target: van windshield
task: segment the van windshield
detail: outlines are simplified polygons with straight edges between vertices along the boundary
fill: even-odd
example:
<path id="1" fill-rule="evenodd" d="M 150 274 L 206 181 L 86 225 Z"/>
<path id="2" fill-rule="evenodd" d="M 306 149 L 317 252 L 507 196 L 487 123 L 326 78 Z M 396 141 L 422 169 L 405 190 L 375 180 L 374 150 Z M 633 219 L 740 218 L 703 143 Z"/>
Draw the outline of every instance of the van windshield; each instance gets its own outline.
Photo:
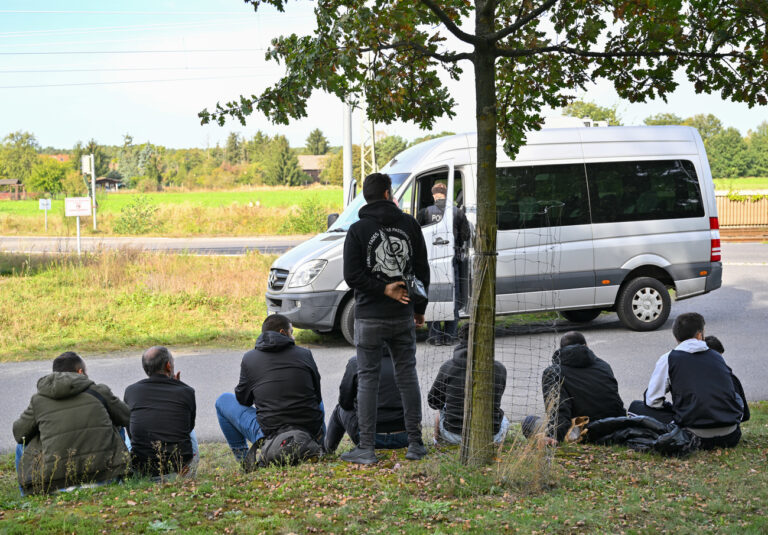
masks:
<path id="1" fill-rule="evenodd" d="M 328 228 L 327 232 L 346 232 L 352 224 L 359 220 L 358 211 L 366 204 L 362 193 L 359 193 L 354 199 L 340 215 L 338 219 Z M 393 173 L 389 175 L 392 181 L 392 187 L 395 193 L 411 173 Z"/>

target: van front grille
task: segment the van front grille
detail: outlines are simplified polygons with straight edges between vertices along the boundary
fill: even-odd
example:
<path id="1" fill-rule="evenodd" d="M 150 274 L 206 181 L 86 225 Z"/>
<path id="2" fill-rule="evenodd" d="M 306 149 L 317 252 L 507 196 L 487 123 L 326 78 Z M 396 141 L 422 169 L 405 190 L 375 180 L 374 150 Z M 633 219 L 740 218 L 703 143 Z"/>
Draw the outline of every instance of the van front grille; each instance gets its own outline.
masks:
<path id="1" fill-rule="evenodd" d="M 282 290 L 288 277 L 289 271 L 287 270 L 272 268 L 270 272 L 268 280 L 268 285 L 269 289 L 277 291 Z"/>

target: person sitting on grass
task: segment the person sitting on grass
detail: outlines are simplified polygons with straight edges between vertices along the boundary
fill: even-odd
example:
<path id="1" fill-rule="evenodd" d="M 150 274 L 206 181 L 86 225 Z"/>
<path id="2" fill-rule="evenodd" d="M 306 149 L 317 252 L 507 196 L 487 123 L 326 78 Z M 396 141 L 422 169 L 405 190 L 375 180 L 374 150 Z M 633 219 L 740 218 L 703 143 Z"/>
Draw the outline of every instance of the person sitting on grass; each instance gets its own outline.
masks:
<path id="1" fill-rule="evenodd" d="M 629 414 L 650 416 L 664 423 L 673 422 L 699 438 L 701 450 L 736 446 L 741 438 L 740 423 L 749 419 L 749 410 L 740 383 L 726 363 L 720 352 L 714 350 L 705 342 L 704 333 L 705 321 L 702 315 L 695 313 L 684 313 L 677 317 L 673 325 L 673 334 L 678 344 L 675 348 L 658 359 L 644 396 L 644 400 L 633 401 L 629 409 Z M 667 394 L 671 394 L 671 404 L 667 399 Z"/>
<path id="2" fill-rule="evenodd" d="M 245 353 L 241 362 L 240 378 L 234 393 L 225 393 L 219 396 L 215 403 L 217 417 L 222 431 L 237 461 L 243 462 L 248 452 L 248 442 L 257 443 L 265 438 L 270 438 L 287 428 L 302 429 L 311 435 L 319 444 L 323 443 L 325 431 L 323 406 L 319 372 L 310 350 L 296 346 L 290 321 L 283 315 L 275 314 L 267 317 L 262 324 L 262 332 L 256 342 L 255 348 Z"/>
<path id="3" fill-rule="evenodd" d="M 466 372 L 468 347 L 469 325 L 465 324 L 460 327 L 458 334 L 459 344 L 454 350 L 452 358 L 442 364 L 429 392 L 427 400 L 430 407 L 435 410 L 439 411 L 435 421 L 435 435 L 434 439 L 436 443 L 460 444 L 463 426 Z M 505 438 L 509 423 L 500 406 L 502 396 L 506 386 L 507 371 L 503 364 L 498 361 L 494 361 L 493 390 L 494 394 L 493 411 L 493 441 L 500 444 Z"/>
<path id="4" fill-rule="evenodd" d="M 376 431 L 374 438 L 376 449 L 396 449 L 408 447 L 408 436 L 405 430 L 404 414 L 402 400 L 395 379 L 393 362 L 389 349 L 384 346 L 382 353 L 377 405 Z M 357 415 L 358 358 L 354 356 L 348 362 L 339 389 L 339 401 L 330 418 L 325 439 L 325 450 L 329 453 L 334 453 L 346 432 L 356 447 L 359 443 L 359 429 Z"/>
<path id="5" fill-rule="evenodd" d="M 180 380 L 180 372 L 175 372 L 173 356 L 167 348 L 160 346 L 148 348 L 142 355 L 142 365 L 147 377 L 127 387 L 123 398 L 131 411 L 128 431 L 132 462 L 132 472 L 153 477 L 171 473 L 185 474 L 194 472 L 199 456 L 198 446 L 194 430 L 196 414 L 195 390 Z"/>
<path id="6" fill-rule="evenodd" d="M 87 377 L 85 361 L 74 352 L 64 352 L 53 360 L 52 373 L 37 380 L 37 392 L 32 397 L 28 407 L 13 425 L 13 434 L 18 445 L 16 449 L 16 467 L 21 494 L 45 493 L 73 487 L 107 483 L 122 478 L 128 469 L 129 455 L 117 428 L 129 425 L 130 411 L 128 406 L 116 397 L 106 385 L 96 383 Z"/>
<path id="7" fill-rule="evenodd" d="M 554 352 L 551 365 L 542 372 L 542 388 L 545 407 L 551 415 L 546 434 L 553 441 L 563 441 L 574 417 L 588 417 L 590 421 L 613 417 L 626 416 L 624 404 L 619 394 L 617 381 L 609 364 L 596 356 L 588 346 L 585 338 L 581 332 L 569 331 L 561 337 L 559 349 Z M 522 430 L 526 437 L 534 433 L 541 425 L 541 420 L 535 416 L 529 416 L 523 421 Z"/>

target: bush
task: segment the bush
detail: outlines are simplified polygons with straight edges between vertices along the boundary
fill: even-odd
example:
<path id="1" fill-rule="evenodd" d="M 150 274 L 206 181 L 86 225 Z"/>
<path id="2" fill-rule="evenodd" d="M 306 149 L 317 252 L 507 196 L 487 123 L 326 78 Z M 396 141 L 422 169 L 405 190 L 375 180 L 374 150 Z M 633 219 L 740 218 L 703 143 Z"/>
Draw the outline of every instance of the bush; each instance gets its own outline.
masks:
<path id="1" fill-rule="evenodd" d="M 131 234 L 129 235 L 142 234 L 159 230 L 161 225 L 157 218 L 158 207 L 150 203 L 149 198 L 140 194 L 130 201 L 121 211 L 113 226 L 114 232 L 120 234 Z"/>
<path id="2" fill-rule="evenodd" d="M 328 209 L 320 203 L 316 197 L 311 197 L 298 206 L 298 208 L 293 210 L 290 217 L 283 224 L 282 231 L 291 233 L 302 234 L 314 234 L 326 230 Z"/>

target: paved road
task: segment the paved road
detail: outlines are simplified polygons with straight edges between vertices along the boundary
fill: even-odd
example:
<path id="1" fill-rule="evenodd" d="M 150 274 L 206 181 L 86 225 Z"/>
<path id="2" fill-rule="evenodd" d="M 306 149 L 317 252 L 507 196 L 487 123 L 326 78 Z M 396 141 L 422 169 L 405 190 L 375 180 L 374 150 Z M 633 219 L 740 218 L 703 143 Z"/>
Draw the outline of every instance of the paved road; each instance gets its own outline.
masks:
<path id="1" fill-rule="evenodd" d="M 702 312 L 707 320 L 707 333 L 716 335 L 724 342 L 726 359 L 741 379 L 750 400 L 768 399 L 768 368 L 764 360 L 768 343 L 768 244 L 739 243 L 722 245 L 725 264 L 723 288 L 707 295 L 675 303 L 669 322 L 660 330 L 648 334 L 624 330 L 614 314 L 602 316 L 592 324 L 582 329 L 595 353 L 611 363 L 619 382 L 621 394 L 626 403 L 641 396 L 656 359 L 673 346 L 672 323 L 677 314 L 692 311 Z M 556 325 L 532 325 L 496 339 L 496 355 L 510 370 L 503 406 L 508 415 L 518 418 L 529 412 L 541 411 L 540 372 L 547 365 L 560 334 L 574 326 L 564 321 Z M 233 389 L 238 377 L 240 359 L 245 348 L 226 350 L 189 350 L 173 348 L 183 380 L 196 389 L 198 404 L 197 430 L 201 440 L 222 440 L 212 407 L 217 394 Z M 50 361 L 0 364 L 0 389 L 3 409 L 0 413 L 0 451 L 6 451 L 13 446 L 11 431 L 12 422 L 25 408 L 38 378 L 50 370 Z M 95 381 L 107 383 L 121 397 L 126 386 L 143 377 L 138 351 L 116 355 L 87 358 L 89 374 Z M 352 352 L 348 345 L 313 347 L 313 352 L 322 376 L 323 396 L 331 409 L 337 397 L 337 390 L 346 361 Z M 435 348 L 420 342 L 418 352 L 419 369 L 423 398 L 441 363 L 448 358 L 449 348 Z"/>
<path id="2" fill-rule="evenodd" d="M 81 237 L 81 250 L 86 251 L 97 251 L 105 249 L 119 249 L 126 248 L 153 251 L 161 251 L 178 253 L 183 252 L 195 254 L 238 255 L 254 250 L 264 253 L 276 254 L 285 252 L 309 238 L 305 236 L 268 236 L 264 237 L 191 238 L 135 237 Z M 18 237 L 0 236 L 0 252 L 45 253 L 72 253 L 77 251 L 76 237 Z"/>

